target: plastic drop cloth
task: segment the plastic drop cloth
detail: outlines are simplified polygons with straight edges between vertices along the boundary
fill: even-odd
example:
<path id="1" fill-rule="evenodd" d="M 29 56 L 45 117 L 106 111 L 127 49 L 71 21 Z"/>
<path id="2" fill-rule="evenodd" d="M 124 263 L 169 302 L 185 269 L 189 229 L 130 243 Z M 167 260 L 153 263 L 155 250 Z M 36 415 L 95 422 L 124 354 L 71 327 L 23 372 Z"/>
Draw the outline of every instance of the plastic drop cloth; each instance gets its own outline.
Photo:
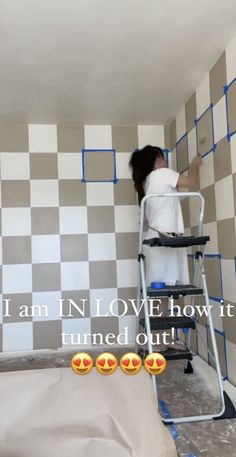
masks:
<path id="1" fill-rule="evenodd" d="M 7 457 L 177 457 L 173 440 L 168 431 L 163 424 L 158 413 L 150 379 L 145 370 L 134 376 L 128 376 L 122 373 L 119 368 L 110 376 L 103 376 L 94 369 L 86 376 L 75 375 L 70 368 L 54 368 L 41 370 L 0 373 L 0 457 Z"/>

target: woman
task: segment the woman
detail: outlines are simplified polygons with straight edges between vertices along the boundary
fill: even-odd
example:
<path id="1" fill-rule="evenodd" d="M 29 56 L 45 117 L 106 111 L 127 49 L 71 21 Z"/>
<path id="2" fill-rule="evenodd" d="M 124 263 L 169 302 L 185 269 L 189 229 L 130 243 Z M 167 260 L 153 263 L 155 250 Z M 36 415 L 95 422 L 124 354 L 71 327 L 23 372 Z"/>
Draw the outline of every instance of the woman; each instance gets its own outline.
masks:
<path id="1" fill-rule="evenodd" d="M 197 187 L 199 170 L 202 161 L 201 157 L 196 156 L 189 166 L 189 172 L 188 176 L 184 176 L 175 171 L 168 168 L 163 151 L 158 147 L 149 145 L 139 150 L 135 150 L 132 155 L 130 161 L 130 166 L 132 170 L 132 176 L 140 205 L 143 196 L 154 193 L 170 193 L 177 192 L 179 188 L 188 189 Z M 189 274 L 186 248 L 177 248 L 154 247 L 148 249 L 148 254 L 146 257 L 146 277 L 148 287 L 152 281 L 164 282 L 168 285 L 175 285 L 177 282 L 181 284 L 189 284 Z M 159 236 L 158 231 L 163 232 L 167 232 L 184 233 L 183 217 L 179 198 L 175 197 L 154 197 L 147 200 L 145 209 L 146 223 L 148 230 L 146 234 L 146 238 L 151 238 Z M 160 309 L 165 316 L 168 312 L 168 300 L 162 300 L 162 304 Z"/>

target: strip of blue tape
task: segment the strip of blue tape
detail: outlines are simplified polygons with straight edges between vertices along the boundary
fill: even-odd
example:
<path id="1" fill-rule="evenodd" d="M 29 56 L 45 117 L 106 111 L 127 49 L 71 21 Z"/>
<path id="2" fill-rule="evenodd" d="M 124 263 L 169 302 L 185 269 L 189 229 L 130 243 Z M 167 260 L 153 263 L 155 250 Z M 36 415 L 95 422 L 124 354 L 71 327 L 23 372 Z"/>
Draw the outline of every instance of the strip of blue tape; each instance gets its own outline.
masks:
<path id="1" fill-rule="evenodd" d="M 159 400 L 159 404 L 161 409 L 163 413 L 164 418 L 169 419 L 171 419 L 171 415 L 169 411 L 168 407 L 164 400 Z M 170 425 L 168 425 L 169 428 L 172 436 L 174 440 L 177 440 L 179 437 L 180 436 L 174 424 Z"/>
<path id="2" fill-rule="evenodd" d="M 82 148 L 82 177 L 81 182 L 88 183 L 97 183 L 112 182 L 115 184 L 119 183 L 118 182 L 117 174 L 116 161 L 116 150 L 114 149 L 88 149 Z M 113 179 L 101 180 L 90 180 L 86 179 L 85 162 L 85 153 L 96 153 L 102 152 L 111 153 L 113 154 L 114 165 L 113 172 Z"/>
<path id="3" fill-rule="evenodd" d="M 235 136 L 236 130 L 230 131 L 230 127 L 229 110 L 228 93 L 229 90 L 232 85 L 236 82 L 236 78 L 234 78 L 229 84 L 229 85 L 224 86 L 224 90 L 226 105 L 226 109 L 227 127 L 227 138 L 229 142 L 234 134 Z"/>
<path id="4" fill-rule="evenodd" d="M 171 415 L 169 411 L 168 407 L 164 400 L 159 400 L 159 404 L 161 409 L 163 413 L 163 416 L 168 419 L 171 419 Z M 173 424 L 169 426 L 168 426 L 170 430 L 172 436 L 174 440 L 180 439 L 179 438 L 180 436 L 174 424 Z M 197 457 L 195 454 L 191 453 L 187 455 L 189 456 L 187 457 Z"/>

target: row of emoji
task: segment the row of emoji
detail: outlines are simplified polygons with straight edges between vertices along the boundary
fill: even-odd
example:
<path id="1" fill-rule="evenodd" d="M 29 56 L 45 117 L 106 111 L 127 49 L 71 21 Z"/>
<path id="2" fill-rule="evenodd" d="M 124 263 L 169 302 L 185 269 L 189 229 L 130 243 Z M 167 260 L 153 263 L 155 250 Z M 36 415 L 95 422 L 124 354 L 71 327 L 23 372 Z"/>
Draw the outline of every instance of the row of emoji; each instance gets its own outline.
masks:
<path id="1" fill-rule="evenodd" d="M 143 362 L 139 355 L 135 353 L 130 352 L 125 354 L 121 357 L 119 365 L 122 372 L 128 375 L 134 375 L 138 373 L 143 366 L 148 373 L 152 375 L 160 375 L 166 368 L 166 359 L 161 353 L 152 353 L 147 355 Z M 118 366 L 118 361 L 114 354 L 107 352 L 102 353 L 97 357 L 94 366 L 92 357 L 87 353 L 81 352 L 74 355 L 71 360 L 71 367 L 76 374 L 83 375 L 89 374 L 93 368 L 95 366 L 98 372 L 104 375 L 109 375 L 114 373 Z"/>

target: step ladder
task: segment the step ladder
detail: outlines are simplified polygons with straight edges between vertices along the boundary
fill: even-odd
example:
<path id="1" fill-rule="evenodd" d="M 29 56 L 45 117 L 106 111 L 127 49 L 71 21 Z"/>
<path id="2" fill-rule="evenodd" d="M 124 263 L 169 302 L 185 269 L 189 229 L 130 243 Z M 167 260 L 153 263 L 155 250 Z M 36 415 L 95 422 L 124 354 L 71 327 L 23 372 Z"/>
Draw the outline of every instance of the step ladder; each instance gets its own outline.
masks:
<path id="1" fill-rule="evenodd" d="M 210 240 L 209 236 L 203 236 L 203 222 L 205 203 L 204 197 L 198 192 L 176 192 L 172 193 L 160 193 L 147 195 L 142 199 L 140 209 L 139 251 L 138 258 L 138 276 L 137 309 L 140 309 L 142 298 L 144 310 L 144 319 L 137 318 L 137 335 L 141 324 L 143 326 L 147 335 L 154 330 L 181 329 L 188 329 L 185 340 L 186 346 L 186 350 L 179 350 L 169 349 L 162 353 L 167 360 L 186 360 L 186 365 L 184 372 L 187 374 L 193 373 L 191 361 L 193 358 L 193 354 L 190 348 L 191 336 L 191 331 L 198 332 L 198 319 L 185 316 L 149 317 L 148 303 L 148 299 L 160 299 L 165 297 L 174 300 L 187 296 L 191 296 L 191 306 L 195 306 L 196 297 L 203 296 L 208 315 L 207 319 L 208 323 L 213 352 L 212 355 L 207 347 L 208 352 L 214 359 L 216 370 L 221 402 L 221 410 L 213 414 L 208 414 L 173 418 L 169 419 L 162 417 L 164 423 L 169 425 L 173 424 L 202 421 L 215 419 L 236 418 L 236 412 L 231 400 L 224 389 L 214 328 L 204 268 L 204 251 L 206 243 Z M 145 209 L 147 200 L 151 198 L 162 198 L 164 197 L 179 198 L 183 197 L 190 198 L 198 198 L 200 201 L 200 209 L 198 229 L 198 236 L 158 237 L 144 240 L 144 231 Z M 152 249 L 158 249 L 159 246 L 176 249 L 184 247 L 197 247 L 194 253 L 193 272 L 193 284 L 189 285 L 185 285 L 167 286 L 161 289 L 155 289 L 147 287 L 145 271 L 145 257 L 143 251 L 144 244 Z M 149 337 L 147 344 L 148 350 L 139 349 L 137 344 L 135 349 L 142 357 L 153 352 L 152 344 Z M 154 391 L 157 398 L 157 390 L 156 375 L 151 375 L 152 379 Z"/>

